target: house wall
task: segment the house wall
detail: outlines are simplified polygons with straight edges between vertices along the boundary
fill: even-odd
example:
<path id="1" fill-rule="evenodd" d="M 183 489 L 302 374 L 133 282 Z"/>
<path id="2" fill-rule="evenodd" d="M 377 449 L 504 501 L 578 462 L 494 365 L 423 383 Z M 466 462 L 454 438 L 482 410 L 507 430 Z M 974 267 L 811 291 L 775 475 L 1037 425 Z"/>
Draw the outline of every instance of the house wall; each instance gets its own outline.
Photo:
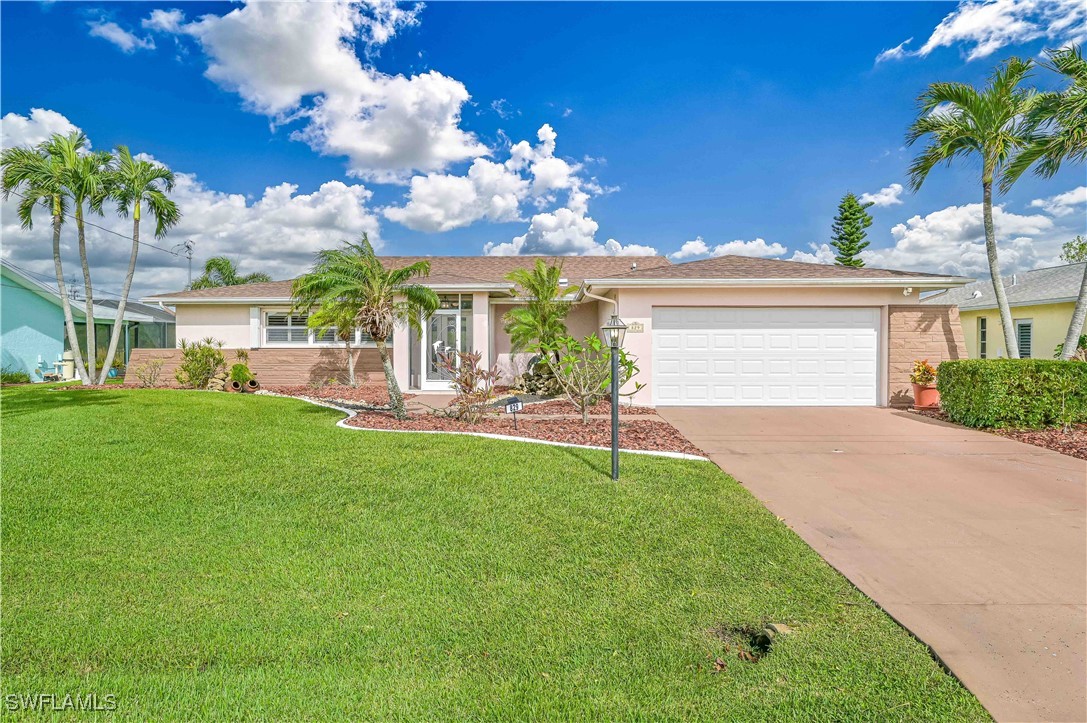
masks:
<path id="1" fill-rule="evenodd" d="M 42 381 L 42 371 L 54 372 L 54 363 L 63 351 L 64 325 L 62 308 L 33 292 L 8 282 L 6 276 L 0 297 L 0 367 L 7 371 L 22 371 L 28 373 L 33 381 Z"/>
<path id="2" fill-rule="evenodd" d="M 311 348 L 270 348 L 249 350 L 248 366 L 256 378 L 264 387 L 324 384 L 331 379 L 341 383 L 348 382 L 346 349 L 340 348 Z M 164 359 L 159 381 L 162 386 L 178 387 L 175 373 L 181 361 L 181 349 L 133 349 L 124 382 L 128 387 L 140 384 L 135 370 L 152 359 Z M 354 349 L 356 377 L 358 381 L 381 380 L 383 376 L 380 360 L 376 348 Z M 231 350 L 223 349 L 227 367 L 237 362 Z"/>
<path id="3" fill-rule="evenodd" d="M 176 308 L 176 339 L 179 344 L 181 340 L 195 341 L 208 337 L 220 340 L 227 349 L 249 348 L 253 346 L 250 327 L 250 306 L 242 304 L 179 304 Z"/>
<path id="4" fill-rule="evenodd" d="M 888 307 L 889 383 L 889 402 L 891 406 L 909 406 L 914 402 L 910 380 L 913 362 L 917 360 L 926 360 L 935 367 L 942 361 L 966 358 L 966 347 L 957 307 L 926 304 L 908 306 L 898 305 Z"/>
<path id="5" fill-rule="evenodd" d="M 881 309 L 881 330 L 882 344 L 881 357 L 883 397 L 880 402 L 885 404 L 890 397 L 887 342 L 888 311 L 889 307 L 908 307 L 919 305 L 918 293 L 914 291 L 910 296 L 904 296 L 901 289 L 891 288 L 732 288 L 618 289 L 611 294 L 618 300 L 618 314 L 628 326 L 633 322 L 640 322 L 644 330 L 640 332 L 627 332 L 624 345 L 628 352 L 635 356 L 640 370 L 637 380 L 646 386 L 632 398 L 635 404 L 650 404 L 652 397 L 653 360 L 652 355 L 652 309 L 656 306 L 700 306 L 797 307 L 811 306 L 826 307 L 876 307 Z M 609 304 L 600 303 L 600 319 L 605 319 L 613 312 Z M 634 386 L 630 384 L 623 389 L 628 391 Z"/>
<path id="6" fill-rule="evenodd" d="M 1056 346 L 1063 343 L 1073 314 L 1074 302 L 1027 306 L 1013 306 L 1011 310 L 1013 320 L 1032 319 L 1032 357 L 1037 358 L 1052 358 Z M 959 311 L 968 358 L 980 358 L 978 333 L 979 319 L 985 317 L 987 329 L 987 358 L 1001 358 L 1008 357 L 998 311 L 994 309 Z M 1081 334 L 1087 332 L 1086 324 Z"/>
<path id="7" fill-rule="evenodd" d="M 527 364 L 533 354 L 524 351 L 515 355 L 511 353 L 511 342 L 509 336 L 503 329 L 502 316 L 516 306 L 512 304 L 493 304 L 491 317 L 493 332 L 493 357 L 503 374 L 501 383 L 507 384 L 512 382 L 516 376 L 524 373 Z M 597 301 L 588 301 L 573 306 L 566 320 L 567 331 L 573 337 L 581 339 L 595 332 L 599 336 Z"/>

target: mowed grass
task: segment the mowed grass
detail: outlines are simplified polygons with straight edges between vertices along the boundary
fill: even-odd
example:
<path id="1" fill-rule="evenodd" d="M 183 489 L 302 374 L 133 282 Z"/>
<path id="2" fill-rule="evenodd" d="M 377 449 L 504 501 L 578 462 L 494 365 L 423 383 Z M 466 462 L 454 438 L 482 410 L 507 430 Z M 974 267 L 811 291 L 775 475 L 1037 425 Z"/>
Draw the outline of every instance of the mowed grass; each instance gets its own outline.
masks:
<path id="1" fill-rule="evenodd" d="M 118 716 L 142 719 L 435 719 L 976 720 L 988 717 L 977 701 L 931 659 L 927 651 L 838 575 L 737 483 L 710 464 L 624 454 L 622 482 L 610 482 L 608 453 L 470 438 L 364 432 L 335 428 L 338 413 L 293 400 L 257 396 L 150 390 L 57 391 L 23 387 L 2 392 L 2 693 L 114 694 Z M 745 662 L 712 629 L 757 628 L 773 620 L 795 628 L 757 663 Z"/>

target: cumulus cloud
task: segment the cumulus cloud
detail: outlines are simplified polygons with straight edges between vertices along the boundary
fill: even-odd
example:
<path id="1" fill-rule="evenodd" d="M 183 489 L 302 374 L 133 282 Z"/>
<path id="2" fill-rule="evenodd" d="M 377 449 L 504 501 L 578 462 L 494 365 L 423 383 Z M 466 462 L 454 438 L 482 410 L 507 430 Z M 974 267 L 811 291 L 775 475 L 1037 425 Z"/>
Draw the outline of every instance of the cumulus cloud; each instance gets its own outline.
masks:
<path id="1" fill-rule="evenodd" d="M 461 109 L 470 97 L 463 83 L 434 71 L 409 76 L 385 74 L 362 62 L 353 49 L 358 40 L 373 46 L 386 42 L 398 29 L 417 22 L 418 5 L 408 11 L 383 0 L 369 3 L 249 3 L 224 15 L 206 15 L 192 22 L 182 22 L 179 10 L 147 18 L 148 27 L 195 38 L 207 57 L 206 76 L 225 89 L 238 93 L 247 109 L 270 117 L 275 124 L 304 123 L 291 137 L 305 142 L 321 154 L 347 157 L 350 175 L 385 182 L 404 182 L 412 170 L 435 171 L 461 160 L 488 155 L 488 149 L 471 133 L 460 129 Z"/>
<path id="2" fill-rule="evenodd" d="M 130 31 L 123 28 L 115 22 L 101 19 L 88 22 L 91 36 L 103 39 L 111 43 L 127 54 L 133 53 L 137 50 L 151 50 L 155 48 L 154 40 L 150 37 L 139 37 Z"/>
<path id="3" fill-rule="evenodd" d="M 831 264 L 835 263 L 835 252 L 827 243 L 821 244 L 810 243 L 808 246 L 811 251 L 796 250 L 788 260 L 808 263 Z"/>
<path id="4" fill-rule="evenodd" d="M 147 242 L 168 249 L 189 238 L 195 242 L 194 267 L 212 255 L 225 255 L 236 261 L 245 272 L 263 271 L 277 278 L 292 278 L 311 263 L 314 254 L 343 240 L 356 239 L 365 231 L 380 248 L 380 221 L 368 204 L 372 193 L 362 185 L 330 180 L 311 193 L 300 193 L 296 185 L 284 183 L 267 187 L 257 200 L 210 189 L 193 174 L 177 171 L 177 182 L 171 196 L 183 211 L 182 219 L 165 240 L 154 240 L 146 229 Z M 115 293 L 121 286 L 128 258 L 131 221 L 119 218 L 111 207 L 105 217 L 92 217 L 92 222 L 118 234 L 87 227 L 89 255 L 96 288 Z M 14 209 L 18 199 L 14 196 L 3 204 L 3 256 L 27 269 L 49 275 L 53 273 L 49 217 L 39 215 L 32 230 L 21 230 Z M 179 290 L 187 283 L 186 259 L 147 247 L 141 249 L 134 288 L 137 295 Z M 76 128 L 59 113 L 38 109 L 27 117 L 9 114 L 2 119 L 4 147 L 41 140 L 54 131 Z M 62 252 L 67 270 L 73 274 L 79 269 L 72 221 L 64 228 Z"/>
<path id="5" fill-rule="evenodd" d="M 147 18 L 143 19 L 141 23 L 142 27 L 149 30 L 173 34 L 181 32 L 181 26 L 184 20 L 184 15 L 182 11 L 178 9 L 165 10 L 161 9 L 154 9 Z"/>
<path id="6" fill-rule="evenodd" d="M 541 254 L 546 255 L 654 255 L 658 252 L 652 247 L 635 244 L 624 245 L 614 239 L 608 239 L 603 245 L 594 239 L 600 225 L 582 210 L 559 208 L 554 211 L 535 214 L 532 218 L 527 232 L 509 242 L 500 244 L 488 243 L 484 249 L 485 254 L 502 256 Z"/>
<path id="7" fill-rule="evenodd" d="M 860 196 L 858 200 L 863 204 L 870 203 L 876 207 L 885 207 L 902 204 L 903 202 L 900 197 L 904 190 L 903 184 L 893 183 L 885 187 L 874 193 L 865 193 Z"/>
<path id="8" fill-rule="evenodd" d="M 960 45 L 964 47 L 966 61 L 985 58 L 1006 47 L 1041 39 L 1060 44 L 1073 42 L 1082 43 L 1087 37 L 1087 5 L 1080 0 L 964 0 L 937 25 L 928 39 L 916 51 L 905 48 L 913 38 L 878 55 L 877 62 L 899 59 L 909 56 L 925 57 L 938 48 Z"/>
<path id="9" fill-rule="evenodd" d="M 701 257 L 716 257 L 730 255 L 767 258 L 780 256 L 788 251 L 780 242 L 768 243 L 760 237 L 750 241 L 736 240 L 712 246 L 707 245 L 702 237 L 698 236 L 695 240 L 685 242 L 678 251 L 669 254 L 670 258 L 677 260 L 683 260 Z"/>
<path id="10" fill-rule="evenodd" d="M 1087 204 L 1087 186 L 1082 186 L 1046 199 L 1036 199 L 1031 202 L 1030 206 L 1034 208 L 1041 208 L 1052 215 L 1060 217 L 1069 215 L 1076 211 L 1078 206 Z"/>

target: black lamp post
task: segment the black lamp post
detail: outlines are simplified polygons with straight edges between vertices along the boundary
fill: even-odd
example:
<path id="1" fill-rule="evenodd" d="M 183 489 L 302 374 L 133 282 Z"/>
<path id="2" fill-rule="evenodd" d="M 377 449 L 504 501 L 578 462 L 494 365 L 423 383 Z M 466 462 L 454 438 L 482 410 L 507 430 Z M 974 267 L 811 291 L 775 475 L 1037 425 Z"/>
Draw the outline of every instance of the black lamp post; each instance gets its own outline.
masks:
<path id="1" fill-rule="evenodd" d="M 623 343 L 627 327 L 617 315 L 613 314 L 607 323 L 602 326 L 603 336 L 611 351 L 611 393 L 612 427 L 611 433 L 612 445 L 612 480 L 619 480 L 619 443 L 618 439 L 619 417 L 619 360 L 618 353 Z"/>

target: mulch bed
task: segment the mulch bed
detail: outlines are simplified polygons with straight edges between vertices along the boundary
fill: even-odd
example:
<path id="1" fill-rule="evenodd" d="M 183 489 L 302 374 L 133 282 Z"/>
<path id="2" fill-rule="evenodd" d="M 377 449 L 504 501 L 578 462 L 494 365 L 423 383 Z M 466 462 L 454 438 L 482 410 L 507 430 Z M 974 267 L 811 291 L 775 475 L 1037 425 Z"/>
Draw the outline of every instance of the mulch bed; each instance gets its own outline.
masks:
<path id="1" fill-rule="evenodd" d="M 1076 424 L 1067 432 L 1060 428 L 1028 429 L 994 428 L 980 430 L 1029 444 L 1049 449 L 1076 458 L 1087 460 L 1087 424 Z M 918 414 L 954 424 L 942 410 L 909 410 Z"/>
<path id="2" fill-rule="evenodd" d="M 581 414 L 568 399 L 556 399 L 550 401 L 528 404 L 527 403 L 519 414 L 527 415 Z M 619 404 L 620 416 L 653 415 L 657 412 L 652 408 Z M 592 415 L 611 415 L 611 405 L 610 401 L 605 400 L 589 408 L 588 412 Z"/>
<path id="3" fill-rule="evenodd" d="M 304 397 L 331 402 L 339 402 L 380 406 L 388 405 L 389 399 L 387 388 L 384 383 L 376 383 L 370 382 L 354 387 L 347 385 L 329 385 L 317 387 L 304 385 L 263 387 L 264 390 L 276 394 L 295 397 Z M 404 394 L 404 399 L 410 399 L 415 395 L 409 394 Z"/>
<path id="4" fill-rule="evenodd" d="M 610 422 L 604 419 L 593 419 L 586 426 L 578 419 L 559 419 L 535 420 L 520 418 L 516 430 L 510 417 L 489 417 L 474 425 L 438 415 L 413 415 L 401 421 L 384 412 L 362 412 L 346 421 L 348 425 L 362 428 L 413 431 L 446 431 L 488 433 L 581 445 L 607 447 L 611 445 Z M 702 452 L 666 422 L 653 420 L 628 420 L 620 424 L 620 447 L 625 449 L 678 452 L 702 456 Z"/>

